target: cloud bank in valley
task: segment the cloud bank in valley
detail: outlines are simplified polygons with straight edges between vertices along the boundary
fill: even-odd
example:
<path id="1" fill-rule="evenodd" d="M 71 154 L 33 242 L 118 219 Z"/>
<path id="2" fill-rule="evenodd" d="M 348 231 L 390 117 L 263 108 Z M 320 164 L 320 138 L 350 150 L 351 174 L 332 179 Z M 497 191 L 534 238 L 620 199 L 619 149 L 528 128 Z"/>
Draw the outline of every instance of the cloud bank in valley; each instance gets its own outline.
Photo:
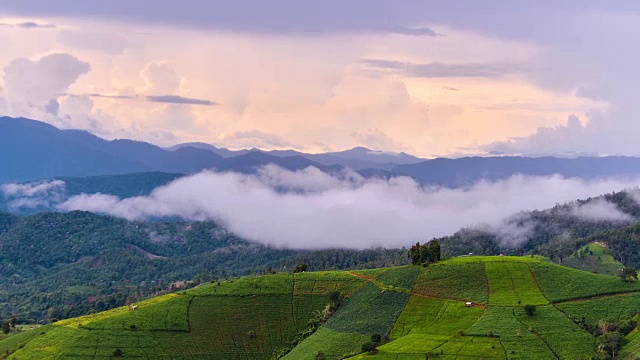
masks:
<path id="1" fill-rule="evenodd" d="M 62 201 L 62 195 L 65 190 L 65 182 L 60 180 L 53 180 L 51 181 L 43 181 L 21 184 L 10 183 L 0 185 L 0 199 L 3 197 L 8 200 L 8 205 L 10 209 L 35 208 L 42 206 L 51 206 Z"/>
<path id="2" fill-rule="evenodd" d="M 363 248 L 374 246 L 399 247 L 451 234 L 463 227 L 475 224 L 487 224 L 491 228 L 501 227 L 504 219 L 519 211 L 550 208 L 556 204 L 634 187 L 638 181 L 607 179 L 591 181 L 556 176 L 540 177 L 515 176 L 503 181 L 493 182 L 480 182 L 469 188 L 459 189 L 424 187 L 407 177 L 398 177 L 387 180 L 379 179 L 365 179 L 354 173 L 345 172 L 338 176 L 331 176 L 314 168 L 293 172 L 268 165 L 255 175 L 204 172 L 177 180 L 154 191 L 148 196 L 123 199 L 106 194 L 84 194 L 71 197 L 59 205 L 60 210 L 82 210 L 111 215 L 131 220 L 141 220 L 152 217 L 174 216 L 189 220 L 215 220 L 241 237 L 269 245 L 296 248 L 326 248 L 330 247 Z M 573 214 L 595 220 L 611 220 L 611 208 L 605 203 L 576 208 Z"/>

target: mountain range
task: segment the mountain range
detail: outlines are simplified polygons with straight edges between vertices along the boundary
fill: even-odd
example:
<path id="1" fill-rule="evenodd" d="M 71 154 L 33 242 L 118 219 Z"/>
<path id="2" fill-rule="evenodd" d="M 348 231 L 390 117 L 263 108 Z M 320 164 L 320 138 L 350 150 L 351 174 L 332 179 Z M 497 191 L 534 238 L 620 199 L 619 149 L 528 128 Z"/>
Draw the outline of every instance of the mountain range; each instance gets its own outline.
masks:
<path id="1" fill-rule="evenodd" d="M 76 130 L 62 130 L 43 122 L 22 118 L 0 117 L 0 183 L 29 181 L 62 177 L 80 177 L 148 172 L 161 172 L 181 174 L 191 174 L 207 169 L 211 170 L 253 173 L 266 164 L 274 164 L 289 170 L 300 170 L 311 166 L 332 174 L 350 168 L 365 177 L 379 177 L 408 176 L 423 184 L 430 184 L 448 187 L 457 187 L 470 185 L 482 179 L 493 181 L 507 178 L 516 174 L 539 176 L 558 175 L 588 179 L 607 177 L 634 177 L 640 175 L 640 158 L 620 156 L 564 158 L 546 157 L 517 157 L 513 156 L 422 159 L 405 153 L 391 153 L 359 147 L 344 151 L 312 154 L 291 150 L 279 150 L 265 151 L 257 149 L 231 150 L 202 143 L 186 143 L 167 148 L 162 148 L 149 143 L 126 139 L 106 140 L 86 131 Z"/>

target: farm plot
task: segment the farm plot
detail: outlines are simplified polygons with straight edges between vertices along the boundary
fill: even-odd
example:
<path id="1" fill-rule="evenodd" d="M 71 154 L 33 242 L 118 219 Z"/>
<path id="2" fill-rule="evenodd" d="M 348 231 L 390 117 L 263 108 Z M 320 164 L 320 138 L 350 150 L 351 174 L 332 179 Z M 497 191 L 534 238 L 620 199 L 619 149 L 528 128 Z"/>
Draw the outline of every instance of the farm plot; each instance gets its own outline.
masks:
<path id="1" fill-rule="evenodd" d="M 413 294 L 398 319 L 391 333 L 392 341 L 379 347 L 379 353 L 370 357 L 378 359 L 410 359 L 415 358 L 424 359 L 427 353 L 442 355 L 455 355 L 462 352 L 472 357 L 487 357 L 504 358 L 504 352 L 497 339 L 485 337 L 479 337 L 472 339 L 459 339 L 458 334 L 473 325 L 482 315 L 484 310 L 480 308 L 467 308 L 463 302 L 425 298 Z"/>
<path id="2" fill-rule="evenodd" d="M 506 356 L 498 338 L 481 337 L 473 336 L 457 336 L 450 339 L 418 334 L 412 334 L 384 345 L 378 348 L 379 352 L 376 354 L 360 354 L 349 359 L 404 360 L 424 360 L 429 353 L 436 359 L 506 359 Z"/>
<path id="3" fill-rule="evenodd" d="M 320 351 L 324 352 L 327 360 L 333 360 L 341 358 L 349 354 L 357 354 L 361 352 L 362 345 L 370 340 L 370 336 L 359 334 L 340 332 L 335 331 L 323 326 L 293 349 L 293 350 L 281 359 L 286 360 L 314 360 L 316 354 Z"/>
<path id="4" fill-rule="evenodd" d="M 475 323 L 482 315 L 485 310 L 473 307 L 469 308 L 462 302 L 423 298 L 415 295 L 411 297 L 397 321 L 391 333 L 391 338 L 395 340 L 410 334 L 420 334 L 444 336 L 452 336 L 457 334 L 461 330 L 467 329 Z"/>
<path id="5" fill-rule="evenodd" d="M 402 311 L 409 297 L 408 293 L 386 290 L 382 290 L 372 283 L 368 283 L 361 289 L 351 297 L 344 301 L 336 313 L 327 321 L 326 326 L 334 331 L 343 332 L 356 333 L 366 335 L 379 334 L 384 335 L 389 333 L 398 317 Z"/>
<path id="6" fill-rule="evenodd" d="M 187 324 L 187 309 L 192 297 L 187 295 L 178 295 L 169 298 L 165 301 L 146 305 L 139 307 L 134 310 L 128 310 L 124 311 L 107 318 L 101 318 L 90 321 L 83 325 L 83 328 L 97 330 L 112 330 L 116 329 L 129 330 L 135 330 L 188 331 Z"/>
<path id="7" fill-rule="evenodd" d="M 58 326 L 53 326 L 52 328 L 41 335 L 33 338 L 28 342 L 13 357 L 23 359 L 52 359 L 57 358 L 68 348 L 74 345 L 84 334 L 88 330 L 82 330 L 74 329 Z"/>
<path id="8" fill-rule="evenodd" d="M 261 276 L 248 277 L 215 283 L 206 284 L 186 291 L 187 294 L 199 296 L 212 295 L 231 295 L 235 296 L 250 295 L 291 294 L 293 286 L 293 274 L 289 273 L 279 273 Z"/>
<path id="9" fill-rule="evenodd" d="M 0 358 L 5 358 L 10 354 L 25 346 L 29 341 L 38 336 L 42 335 L 55 327 L 48 325 L 39 328 L 13 335 L 0 341 Z"/>
<path id="10" fill-rule="evenodd" d="M 420 268 L 416 267 L 404 267 L 392 269 L 383 273 L 376 277 L 376 280 L 385 285 L 402 289 L 409 290 L 413 290 L 417 278 L 420 273 Z"/>
<path id="11" fill-rule="evenodd" d="M 523 308 L 514 308 L 514 313 L 516 317 L 528 330 L 536 335 L 546 343 L 558 358 L 563 359 L 589 359 L 593 354 L 593 350 L 595 347 L 595 338 L 590 334 L 584 331 L 561 312 L 552 306 L 542 306 L 537 308 L 536 312 L 534 316 L 527 316 Z"/>
<path id="12" fill-rule="evenodd" d="M 539 262 L 535 263 L 531 263 L 530 266 L 538 281 L 541 289 L 548 300 L 552 302 L 557 302 L 575 299 L 588 298 L 600 295 L 640 291 L 640 282 L 627 283 L 616 277 L 590 273 L 561 266 L 549 263 Z"/>
<path id="13" fill-rule="evenodd" d="M 293 293 L 297 295 L 300 294 L 320 294 L 325 295 L 335 291 L 339 292 L 345 296 L 349 296 L 365 285 L 367 280 L 353 276 L 345 272 L 332 271 L 328 272 L 308 272 L 295 274 Z"/>
<path id="14" fill-rule="evenodd" d="M 600 320 L 618 320 L 622 318 L 632 316 L 640 312 L 640 293 L 630 293 L 632 294 L 615 295 L 581 301 L 565 302 L 556 304 L 557 308 L 569 316 L 576 319 L 581 319 L 583 316 L 587 322 L 594 325 Z"/>
<path id="15" fill-rule="evenodd" d="M 301 295 L 265 295 L 261 296 L 233 297 L 229 296 L 219 297 L 195 297 L 190 307 L 189 318 L 191 329 L 191 335 L 197 353 L 210 355 L 220 359 L 268 359 L 274 351 L 288 344 L 296 334 L 307 327 L 308 320 L 313 317 L 314 312 L 322 310 L 329 301 L 327 296 Z"/>
<path id="16" fill-rule="evenodd" d="M 444 358 L 459 359 L 463 359 L 467 358 L 471 359 L 475 358 L 492 359 L 506 359 L 505 351 L 501 344 L 499 339 L 494 337 L 466 336 L 457 336 L 439 347 L 434 349 L 432 353 Z"/>
<path id="17" fill-rule="evenodd" d="M 414 288 L 414 293 L 445 299 L 454 299 L 479 303 L 487 303 L 489 290 L 485 270 L 485 264 L 481 261 L 471 261 L 468 259 L 461 259 L 457 258 L 441 262 L 422 269 Z"/>
<path id="18" fill-rule="evenodd" d="M 485 336 L 498 336 L 503 347 L 509 359 L 536 359 L 545 360 L 558 358 L 542 339 L 527 329 L 514 315 L 514 308 L 506 307 L 489 307 L 488 311 L 479 321 L 466 331 L 466 335 Z"/>
<path id="19" fill-rule="evenodd" d="M 66 346 L 60 358 L 67 359 L 96 359 L 109 358 L 113 357 L 116 350 L 119 350 L 123 358 L 138 358 L 157 357 L 161 355 L 161 349 L 153 338 L 152 332 L 140 331 L 126 331 L 98 330 L 79 330 L 80 335 L 72 345 Z M 181 333 L 182 336 L 187 337 L 187 333 Z"/>
<path id="20" fill-rule="evenodd" d="M 523 306 L 527 304 L 536 305 L 547 304 L 548 302 L 540 290 L 535 280 L 532 275 L 528 264 L 517 262 L 503 262 L 494 261 L 485 263 L 486 270 L 489 286 L 489 304 L 497 306 Z"/>
<path id="21" fill-rule="evenodd" d="M 189 297 L 182 295 L 172 294 L 168 294 L 135 303 L 137 308 L 134 312 L 125 306 L 95 314 L 88 315 L 56 322 L 56 326 L 62 326 L 76 329 L 82 327 L 86 328 L 105 329 L 122 329 L 123 323 L 130 319 L 136 319 L 140 324 L 141 328 L 158 329 L 166 330 L 171 329 L 186 331 L 186 316 L 179 320 L 180 316 L 175 314 L 178 310 L 172 308 L 186 308 Z M 165 327 L 165 322 L 170 319 L 171 328 Z M 165 315 L 160 317 L 155 313 L 156 309 Z"/>

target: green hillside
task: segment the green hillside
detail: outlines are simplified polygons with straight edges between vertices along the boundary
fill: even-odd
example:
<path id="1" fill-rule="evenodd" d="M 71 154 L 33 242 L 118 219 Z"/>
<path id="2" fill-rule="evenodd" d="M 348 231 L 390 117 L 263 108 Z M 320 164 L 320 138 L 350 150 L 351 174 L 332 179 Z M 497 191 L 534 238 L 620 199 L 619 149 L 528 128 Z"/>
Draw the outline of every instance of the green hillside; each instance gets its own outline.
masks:
<path id="1" fill-rule="evenodd" d="M 614 259 L 607 245 L 601 242 L 592 242 L 580 248 L 573 254 L 569 257 L 563 259 L 563 265 L 578 269 L 579 269 L 596 273 L 614 276 L 618 274 L 621 269 L 625 267 L 622 263 Z"/>
<path id="2" fill-rule="evenodd" d="M 61 321 L 0 340 L 0 356 L 11 359 L 273 359 L 350 359 L 578 359 L 607 358 L 607 346 L 616 335 L 625 336 L 615 356 L 632 359 L 640 354 L 640 331 L 634 329 L 640 308 L 640 282 L 625 282 L 618 278 L 569 268 L 527 257 L 460 257 L 421 267 L 414 266 L 355 271 L 281 273 L 208 284 L 173 294 L 165 295 L 101 313 Z M 362 348 L 379 333 L 381 339 L 376 351 L 363 353 Z M 332 304 L 340 304 L 334 314 Z"/>

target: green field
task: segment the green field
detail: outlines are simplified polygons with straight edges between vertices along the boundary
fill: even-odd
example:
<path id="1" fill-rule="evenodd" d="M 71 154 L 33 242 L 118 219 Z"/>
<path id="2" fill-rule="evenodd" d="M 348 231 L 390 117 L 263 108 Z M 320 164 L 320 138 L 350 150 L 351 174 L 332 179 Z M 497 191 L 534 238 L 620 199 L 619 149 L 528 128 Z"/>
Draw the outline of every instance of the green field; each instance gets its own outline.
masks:
<path id="1" fill-rule="evenodd" d="M 417 280 L 414 291 L 419 294 L 437 298 L 452 299 L 467 301 L 471 301 L 477 303 L 487 303 L 489 291 L 485 268 L 485 262 L 473 257 L 467 257 L 465 258 L 457 258 L 435 264 L 423 269 Z"/>
<path id="2" fill-rule="evenodd" d="M 596 337 L 579 326 L 583 321 L 595 328 L 600 320 L 619 321 L 640 312 L 640 282 L 627 283 L 616 277 L 575 270 L 529 257 L 461 257 L 422 267 L 413 266 L 359 271 L 306 272 L 249 277 L 205 285 L 135 303 L 136 311 L 126 307 L 58 322 L 28 331 L 12 334 L 0 341 L 0 358 L 21 359 L 111 359 L 118 353 L 124 359 L 268 359 L 288 348 L 285 360 L 312 359 L 321 351 L 327 359 L 425 359 L 428 355 L 438 359 L 590 359 L 596 352 Z M 338 292 L 343 299 L 341 305 L 318 330 L 301 338 L 311 319 L 322 313 Z M 634 359 L 640 356 L 640 330 L 634 330 L 623 341 L 622 358 Z M 378 333 L 385 339 L 375 354 L 362 354 L 362 346 Z M 524 305 L 536 305 L 535 313 L 528 315 Z"/>
<path id="3" fill-rule="evenodd" d="M 409 296 L 405 293 L 381 289 L 372 283 L 369 283 L 350 298 L 346 300 L 337 313 L 326 322 L 326 327 L 335 331 L 361 334 L 366 335 L 379 334 L 384 335 L 389 333 L 393 327 L 396 320 L 404 308 Z"/>
<path id="4" fill-rule="evenodd" d="M 296 347 L 282 359 L 287 360 L 306 360 L 304 359 L 314 360 L 316 354 L 320 351 L 324 352 L 328 359 L 334 359 L 341 358 L 350 354 L 357 354 L 361 352 L 362 345 L 370 340 L 370 336 L 360 334 L 344 332 L 338 332 L 323 326 L 312 335 L 306 339 Z"/>
<path id="5" fill-rule="evenodd" d="M 540 290 L 527 263 L 509 262 L 487 262 L 485 265 L 489 286 L 489 305 L 504 306 L 522 306 L 526 304 L 537 305 L 547 304 L 548 302 Z"/>

